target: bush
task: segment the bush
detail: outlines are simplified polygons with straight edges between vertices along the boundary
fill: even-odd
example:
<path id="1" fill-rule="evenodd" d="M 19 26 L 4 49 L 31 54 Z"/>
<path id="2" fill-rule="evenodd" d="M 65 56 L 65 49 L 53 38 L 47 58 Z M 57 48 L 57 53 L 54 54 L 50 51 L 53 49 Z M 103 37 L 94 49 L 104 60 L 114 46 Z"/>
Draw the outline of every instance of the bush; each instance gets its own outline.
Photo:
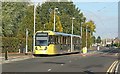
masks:
<path id="1" fill-rule="evenodd" d="M 11 37 L 2 37 L 2 52 L 5 52 L 6 49 L 8 52 L 18 52 L 21 46 L 19 45 L 21 45 L 25 48 L 26 41 L 25 43 L 26 39 L 25 38 L 21 38 Z M 28 38 L 28 51 L 31 51 L 32 49 L 32 38 Z"/>

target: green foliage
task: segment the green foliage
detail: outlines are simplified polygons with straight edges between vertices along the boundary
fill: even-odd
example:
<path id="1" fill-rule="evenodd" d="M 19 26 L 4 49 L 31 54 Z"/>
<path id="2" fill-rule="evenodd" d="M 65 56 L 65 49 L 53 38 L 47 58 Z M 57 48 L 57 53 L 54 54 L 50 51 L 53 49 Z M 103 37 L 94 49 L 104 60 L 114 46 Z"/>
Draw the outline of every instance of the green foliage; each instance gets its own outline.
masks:
<path id="1" fill-rule="evenodd" d="M 101 43 L 101 37 L 99 35 L 96 40 L 97 43 Z"/>
<path id="2" fill-rule="evenodd" d="M 25 9 L 24 13 L 25 11 L 24 16 L 22 19 L 22 21 L 19 25 L 18 34 L 17 32 L 17 37 L 20 37 L 25 38 L 25 37 L 26 33 L 25 35 L 26 31 L 26 27 L 28 29 L 29 33 L 29 37 L 32 37 L 33 35 L 33 29 L 34 21 L 34 17 L 33 13 L 34 13 L 33 9 L 34 9 L 33 5 L 28 5 L 30 6 L 26 6 L 26 11 Z"/>
<path id="3" fill-rule="evenodd" d="M 25 38 L 19 38 L 21 39 L 14 37 L 2 37 L 2 52 L 6 52 L 4 51 L 6 50 L 10 52 L 18 52 L 20 48 L 20 44 L 22 44 L 25 49 Z M 28 38 L 28 51 L 32 51 L 32 39 L 30 38 Z"/>
<path id="4" fill-rule="evenodd" d="M 25 9 L 25 5 L 26 7 L 27 3 L 24 3 L 20 2 L 22 3 L 16 2 L 3 2 L 2 5 L 2 24 L 3 30 L 2 28 L 3 34 L 4 36 L 9 37 L 15 37 L 17 35 L 19 23 L 20 23 L 22 18 L 24 15 Z"/>
<path id="5" fill-rule="evenodd" d="M 96 42 L 96 37 L 94 36 L 92 36 L 92 43 L 95 44 Z"/>
<path id="6" fill-rule="evenodd" d="M 57 16 L 56 23 L 56 30 L 59 26 L 60 29 L 60 25 L 62 27 L 61 30 L 61 32 L 63 27 L 63 32 L 66 33 L 71 33 L 71 29 L 72 29 L 71 27 L 72 23 L 72 19 L 70 18 L 75 17 L 74 24 L 74 34 L 75 34 L 79 35 L 80 29 L 79 30 L 80 26 L 80 22 L 81 22 L 83 21 L 79 21 L 83 18 L 83 15 L 78 8 L 76 8 L 74 4 L 72 3 L 74 2 L 47 2 L 43 3 L 41 6 L 37 6 L 37 14 L 40 19 L 37 19 L 41 21 L 39 22 L 41 23 L 37 24 L 37 27 L 41 26 L 42 28 L 44 24 L 48 26 L 44 29 L 48 30 L 46 29 L 51 30 L 53 30 L 53 25 L 54 17 L 53 12 L 54 8 L 55 8 L 57 7 L 59 12 L 58 14 L 56 10 L 56 18 Z"/>
<path id="7" fill-rule="evenodd" d="M 86 45 L 86 27 L 87 29 L 87 45 L 88 48 L 91 47 L 92 44 L 95 43 L 95 40 L 92 40 L 96 38 L 92 38 L 95 36 L 93 36 L 93 32 L 95 32 L 95 28 L 96 28 L 94 23 L 91 19 L 90 21 L 83 23 L 82 28 L 83 26 L 83 31 L 82 29 L 83 33 L 82 36 L 82 40 L 83 44 L 82 42 L 82 47 L 85 47 Z M 84 18 L 84 22 L 86 19 L 87 18 Z"/>

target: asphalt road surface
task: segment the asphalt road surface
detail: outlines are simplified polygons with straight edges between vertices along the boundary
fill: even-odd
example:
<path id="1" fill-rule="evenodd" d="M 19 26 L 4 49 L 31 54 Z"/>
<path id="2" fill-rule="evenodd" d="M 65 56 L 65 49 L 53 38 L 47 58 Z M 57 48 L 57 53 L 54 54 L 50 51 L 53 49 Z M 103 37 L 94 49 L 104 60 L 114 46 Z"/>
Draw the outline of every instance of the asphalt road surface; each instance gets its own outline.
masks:
<path id="1" fill-rule="evenodd" d="M 91 73 L 96 72 L 107 72 L 110 67 L 113 63 L 114 62 L 117 60 L 118 62 L 119 58 L 118 57 L 119 49 L 115 50 L 117 49 L 108 49 L 107 50 L 97 51 L 101 53 L 99 53 L 91 56 L 82 56 L 79 54 L 65 55 L 57 56 L 47 57 L 49 56 L 45 57 L 46 56 L 42 57 L 37 57 L 21 61 L 11 62 L 13 63 L 7 63 L 2 65 L 2 71 L 5 72 L 87 72 Z M 118 71 L 120 68 L 119 68 L 120 66 L 118 66 Z"/>

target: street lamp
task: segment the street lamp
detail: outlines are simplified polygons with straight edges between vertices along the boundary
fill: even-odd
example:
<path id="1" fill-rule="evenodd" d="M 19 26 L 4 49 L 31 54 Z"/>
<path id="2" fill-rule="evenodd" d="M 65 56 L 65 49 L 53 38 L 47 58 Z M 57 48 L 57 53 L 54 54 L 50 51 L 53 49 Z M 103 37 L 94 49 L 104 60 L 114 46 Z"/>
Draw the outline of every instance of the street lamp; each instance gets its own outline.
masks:
<path id="1" fill-rule="evenodd" d="M 73 39 L 71 34 L 71 53 L 73 50 Z M 73 20 L 76 18 L 72 17 L 72 35 L 73 33 Z"/>
<path id="2" fill-rule="evenodd" d="M 58 8 L 54 8 L 54 32 L 55 30 L 55 15 L 57 9 L 58 11 Z"/>
<path id="3" fill-rule="evenodd" d="M 75 18 L 73 16 L 72 21 L 72 35 L 73 33 L 73 21 Z"/>
<path id="4" fill-rule="evenodd" d="M 87 30 L 88 32 L 87 28 L 88 28 L 86 24 L 86 49 L 87 47 Z"/>
<path id="5" fill-rule="evenodd" d="M 46 23 L 45 25 L 44 23 L 44 31 L 45 29 Z"/>
<path id="6" fill-rule="evenodd" d="M 27 56 L 28 50 L 28 40 L 27 42 L 28 36 L 28 29 L 26 29 L 26 49 L 25 53 Z"/>
<path id="7" fill-rule="evenodd" d="M 81 50 L 82 48 L 82 24 L 84 23 L 80 22 L 80 28 L 81 40 L 80 38 L 81 42 Z"/>
<path id="8" fill-rule="evenodd" d="M 36 14 L 36 9 L 37 3 L 34 3 L 34 28 L 33 41 L 33 49 L 34 49 L 35 45 L 35 22 L 36 24 L 35 20 Z M 33 50 L 33 51 L 34 51 L 34 50 Z"/>

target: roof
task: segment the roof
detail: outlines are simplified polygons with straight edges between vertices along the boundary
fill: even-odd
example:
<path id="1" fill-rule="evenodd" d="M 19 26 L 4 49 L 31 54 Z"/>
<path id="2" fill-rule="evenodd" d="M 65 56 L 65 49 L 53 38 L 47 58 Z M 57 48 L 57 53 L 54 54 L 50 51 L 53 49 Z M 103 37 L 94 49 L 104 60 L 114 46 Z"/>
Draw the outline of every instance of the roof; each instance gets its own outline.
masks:
<path id="1" fill-rule="evenodd" d="M 77 35 L 69 34 L 60 32 L 48 31 L 38 31 L 35 33 L 42 32 L 46 32 L 50 35 L 58 35 L 67 36 L 80 37 L 81 39 L 81 36 Z"/>

